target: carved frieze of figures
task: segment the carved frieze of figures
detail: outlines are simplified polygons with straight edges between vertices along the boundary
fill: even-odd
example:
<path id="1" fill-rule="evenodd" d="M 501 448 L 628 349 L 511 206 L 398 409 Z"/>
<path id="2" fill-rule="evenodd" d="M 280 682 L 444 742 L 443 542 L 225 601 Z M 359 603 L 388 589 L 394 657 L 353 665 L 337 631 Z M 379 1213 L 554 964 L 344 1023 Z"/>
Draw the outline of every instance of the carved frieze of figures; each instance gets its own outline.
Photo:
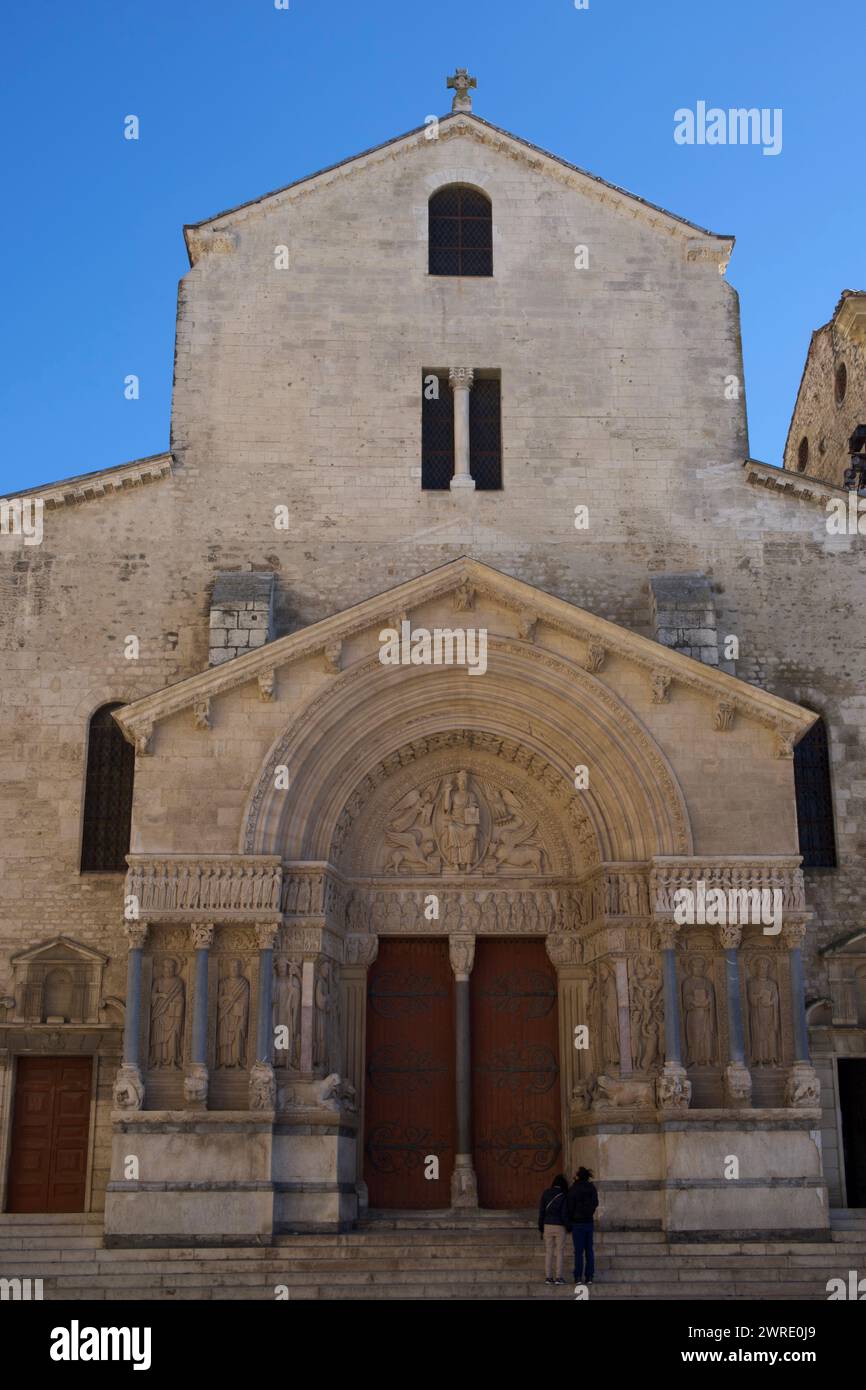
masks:
<path id="1" fill-rule="evenodd" d="M 137 900 L 140 913 L 155 918 L 211 909 L 232 913 L 261 913 L 278 909 L 282 870 L 278 861 L 251 858 L 218 860 L 151 859 L 134 856 L 127 878 L 125 894 Z"/>
<path id="2" fill-rule="evenodd" d="M 746 985 L 750 1043 L 750 1061 L 753 1066 L 776 1065 L 781 1064 L 780 1023 L 780 994 L 778 985 L 772 976 L 771 962 L 768 956 L 757 956 L 750 964 Z"/>
<path id="3" fill-rule="evenodd" d="M 274 1054 L 275 1066 L 297 1070 L 300 1066 L 300 1035 L 302 982 L 300 965 L 279 957 L 274 964 L 274 976 L 272 994 L 272 1019 L 276 1044 Z M 286 1043 L 285 1048 L 278 1045 L 283 1039 Z"/>
<path id="4" fill-rule="evenodd" d="M 638 955 L 630 963 L 630 1018 L 634 1067 L 641 1072 L 649 1072 L 664 1060 L 664 1012 L 663 985 L 660 970 L 653 956 Z"/>
<path id="5" fill-rule="evenodd" d="M 641 875 L 633 873 L 611 872 L 606 875 L 606 910 L 608 915 L 618 916 L 641 917 L 649 915 L 650 910 L 648 889 L 646 879 Z"/>
<path id="6" fill-rule="evenodd" d="M 704 956 L 694 955 L 687 959 L 687 973 L 682 983 L 682 1006 L 687 1058 L 690 1066 L 709 1066 L 714 1064 L 716 1057 L 716 1008 L 715 987 L 708 975 L 708 962 Z"/>
<path id="7" fill-rule="evenodd" d="M 335 962 L 321 958 L 317 964 L 314 991 L 313 1048 L 313 1067 L 326 1071 L 338 1067 L 340 1063 L 340 1009 L 338 968 Z"/>
<path id="8" fill-rule="evenodd" d="M 697 894 L 699 883 L 703 883 L 707 894 L 712 889 L 719 889 L 727 895 L 737 894 L 736 904 L 746 903 L 741 894 L 777 890 L 781 893 L 781 904 L 785 912 L 803 913 L 806 909 L 803 873 L 795 860 L 776 860 L 703 864 L 687 862 L 657 865 L 650 874 L 650 893 L 655 913 L 673 913 L 677 906 L 677 891 L 685 888 Z"/>
<path id="9" fill-rule="evenodd" d="M 244 1068 L 246 1064 L 247 1040 L 249 1024 L 250 992 L 249 982 L 242 972 L 242 962 L 236 958 L 227 962 L 225 973 L 220 981 L 218 992 L 216 1028 L 217 1034 L 216 1048 L 218 1068 L 231 1069 Z"/>
<path id="10" fill-rule="evenodd" d="M 547 857 L 539 835 L 538 823 L 512 791 L 481 779 L 462 768 L 451 775 L 437 778 L 403 795 L 386 818 L 384 830 L 385 847 L 382 868 L 387 874 L 468 872 L 505 873 L 511 872 L 540 873 L 547 869 Z"/>
<path id="11" fill-rule="evenodd" d="M 150 1044 L 149 1061 L 152 1068 L 180 1068 L 182 1061 L 182 1044 L 185 1013 L 185 986 L 178 972 L 177 960 L 167 957 L 155 963 L 151 990 L 150 1013 Z"/>

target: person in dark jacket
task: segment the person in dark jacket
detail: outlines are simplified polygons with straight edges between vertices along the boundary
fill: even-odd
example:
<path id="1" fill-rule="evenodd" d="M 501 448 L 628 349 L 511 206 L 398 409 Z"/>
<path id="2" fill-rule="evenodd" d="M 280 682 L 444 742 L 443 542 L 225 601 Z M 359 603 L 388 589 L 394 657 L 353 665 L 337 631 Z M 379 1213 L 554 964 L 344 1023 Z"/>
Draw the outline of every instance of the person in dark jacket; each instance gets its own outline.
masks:
<path id="1" fill-rule="evenodd" d="M 594 1255 L 593 1244 L 594 1214 L 599 1202 L 596 1186 L 591 1182 L 592 1172 L 581 1166 L 568 1193 L 567 1206 L 567 1221 L 571 1231 L 574 1248 L 574 1279 L 576 1283 L 592 1283 L 594 1276 Z"/>
<path id="2" fill-rule="evenodd" d="M 564 1175 L 560 1174 L 554 1180 L 553 1185 L 542 1193 L 539 1208 L 538 1227 L 544 1241 L 546 1284 L 564 1284 L 562 1273 L 566 1234 L 569 1228 L 568 1211 L 568 1184 Z"/>

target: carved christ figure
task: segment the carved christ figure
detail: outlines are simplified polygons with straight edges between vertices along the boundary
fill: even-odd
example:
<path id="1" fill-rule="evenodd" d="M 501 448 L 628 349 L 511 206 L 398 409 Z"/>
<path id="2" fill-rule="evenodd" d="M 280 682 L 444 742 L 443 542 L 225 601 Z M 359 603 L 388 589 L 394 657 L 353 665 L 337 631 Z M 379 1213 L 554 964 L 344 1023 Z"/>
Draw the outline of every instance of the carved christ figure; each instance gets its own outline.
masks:
<path id="1" fill-rule="evenodd" d="M 480 820 L 480 809 L 478 801 L 468 786 L 468 773 L 460 770 L 457 775 L 456 790 L 451 779 L 446 780 L 444 789 L 443 808 L 445 824 L 441 839 L 441 850 L 450 867 L 462 870 L 470 870 L 477 858 L 477 845 Z"/>
<path id="2" fill-rule="evenodd" d="M 241 961 L 232 959 L 228 965 L 228 972 L 219 984 L 217 1018 L 217 1066 L 221 1068 L 243 1068 L 245 1064 L 249 1011 L 250 985 L 241 972 Z"/>
<path id="3" fill-rule="evenodd" d="M 182 980 L 177 974 L 177 962 L 169 957 L 161 963 L 161 974 L 153 982 L 151 994 L 150 1043 L 150 1066 L 156 1068 L 173 1067 L 178 1069 L 181 1065 L 181 1045 L 185 1007 L 185 988 Z"/>
<path id="4" fill-rule="evenodd" d="M 769 961 L 764 957 L 759 957 L 754 964 L 754 972 L 747 985 L 752 1063 L 758 1065 L 773 1065 L 780 1063 L 779 1026 L 779 987 L 769 976 Z"/>
<path id="5" fill-rule="evenodd" d="M 713 983 L 706 977 L 706 961 L 700 956 L 692 958 L 689 964 L 689 973 L 682 986 L 687 1051 L 690 1064 L 701 1066 L 713 1065 L 713 1047 L 715 994 Z"/>

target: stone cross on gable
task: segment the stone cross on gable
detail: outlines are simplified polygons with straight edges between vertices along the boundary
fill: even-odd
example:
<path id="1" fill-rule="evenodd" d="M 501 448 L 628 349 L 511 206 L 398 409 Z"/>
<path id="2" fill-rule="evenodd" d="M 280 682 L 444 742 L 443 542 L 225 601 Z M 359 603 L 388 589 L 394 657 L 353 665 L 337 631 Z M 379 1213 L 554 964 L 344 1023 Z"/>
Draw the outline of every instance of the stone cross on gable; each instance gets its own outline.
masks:
<path id="1" fill-rule="evenodd" d="M 477 82 L 475 77 L 469 75 L 467 68 L 458 68 L 453 76 L 447 78 L 447 87 L 454 90 L 455 94 L 452 104 L 452 112 L 472 112 L 472 101 L 469 89 L 477 87 Z"/>

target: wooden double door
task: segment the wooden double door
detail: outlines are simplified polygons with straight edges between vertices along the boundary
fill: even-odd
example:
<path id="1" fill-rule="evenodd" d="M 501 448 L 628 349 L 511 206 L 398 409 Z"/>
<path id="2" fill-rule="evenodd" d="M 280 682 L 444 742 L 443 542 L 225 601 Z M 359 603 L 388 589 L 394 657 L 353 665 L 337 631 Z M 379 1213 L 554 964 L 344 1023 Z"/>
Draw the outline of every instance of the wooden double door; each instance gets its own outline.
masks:
<path id="1" fill-rule="evenodd" d="M 21 1213 L 82 1212 L 85 1205 L 91 1098 L 92 1059 L 79 1057 L 19 1057 L 17 1061 L 9 1172 L 7 1211 Z"/>
<path id="2" fill-rule="evenodd" d="M 455 991 L 447 940 L 382 939 L 368 981 L 365 1098 L 365 1175 L 371 1207 L 416 1210 L 449 1208 L 451 1201 L 451 1179 L 457 1147 Z M 480 1207 L 518 1209 L 533 1207 L 561 1164 L 561 1129 L 556 976 L 541 940 L 478 939 L 470 982 L 471 1020 L 472 1149 Z"/>

